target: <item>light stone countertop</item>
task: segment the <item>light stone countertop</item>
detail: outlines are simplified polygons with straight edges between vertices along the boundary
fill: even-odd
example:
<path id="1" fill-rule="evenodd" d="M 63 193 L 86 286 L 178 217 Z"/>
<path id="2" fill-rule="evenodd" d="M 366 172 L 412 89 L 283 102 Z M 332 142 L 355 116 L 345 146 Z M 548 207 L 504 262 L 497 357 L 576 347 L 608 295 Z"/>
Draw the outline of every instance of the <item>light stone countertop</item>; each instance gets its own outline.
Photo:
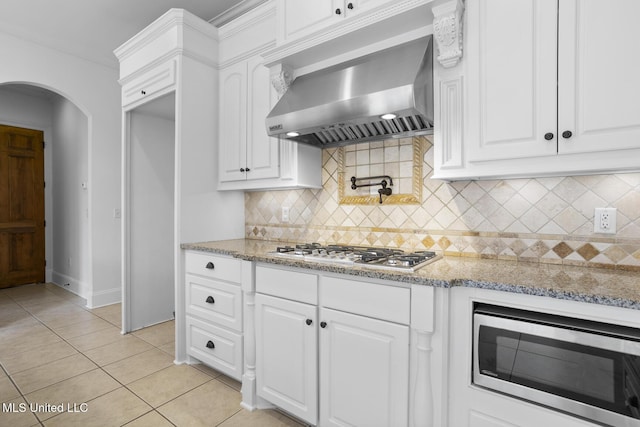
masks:
<path id="1" fill-rule="evenodd" d="M 378 270 L 358 267 L 306 262 L 270 255 L 279 246 L 292 243 L 245 239 L 181 244 L 182 249 L 230 255 L 241 259 L 335 273 L 415 284 L 442 287 L 472 287 L 601 304 L 640 310 L 640 273 L 632 271 L 537 263 L 461 257 L 444 257 L 413 272 Z"/>

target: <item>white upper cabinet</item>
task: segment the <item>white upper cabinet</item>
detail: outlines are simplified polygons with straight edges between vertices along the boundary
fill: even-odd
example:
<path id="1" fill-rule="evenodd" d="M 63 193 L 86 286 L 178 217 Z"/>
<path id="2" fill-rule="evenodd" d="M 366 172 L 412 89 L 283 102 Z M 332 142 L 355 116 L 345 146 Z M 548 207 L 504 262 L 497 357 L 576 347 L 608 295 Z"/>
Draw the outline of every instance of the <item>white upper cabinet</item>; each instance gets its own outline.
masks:
<path id="1" fill-rule="evenodd" d="M 269 70 L 262 65 L 262 59 L 259 55 L 223 69 L 220 74 L 220 182 L 274 178 L 279 177 L 279 140 L 267 136 L 264 120 L 276 98 L 269 80 Z"/>
<path id="2" fill-rule="evenodd" d="M 276 7 L 276 46 L 263 54 L 267 66 L 282 64 L 296 71 L 296 75 L 305 74 L 314 70 L 321 62 L 324 67 L 432 33 L 432 5 L 442 0 L 317 0 L 310 1 L 290 0 L 274 0 Z"/>
<path id="3" fill-rule="evenodd" d="M 467 58 L 469 69 L 466 105 L 468 134 L 468 157 L 470 161 L 493 159 L 504 159 L 556 154 L 556 103 L 557 31 L 556 6 L 553 1 L 535 1 L 490 0 L 468 2 L 467 8 L 468 18 L 467 34 L 468 42 Z M 549 140 L 544 139 L 546 132 L 555 135 Z"/>
<path id="4" fill-rule="evenodd" d="M 219 134 L 220 144 L 219 157 L 220 182 L 246 179 L 246 132 L 247 122 L 246 118 L 247 100 L 247 87 L 246 62 L 241 62 L 220 71 L 220 86 L 219 109 L 220 113 Z"/>
<path id="5" fill-rule="evenodd" d="M 283 18 L 284 25 L 279 28 L 279 43 L 305 35 L 324 27 L 340 19 L 340 16 L 334 13 L 334 4 L 335 0 L 319 0 L 311 2 L 304 2 L 292 0 L 278 0 L 278 11 Z"/>
<path id="6" fill-rule="evenodd" d="M 267 135 L 265 119 L 279 98 L 271 81 L 270 70 L 265 65 L 261 55 L 267 48 L 275 46 L 275 12 L 272 2 L 267 2 L 224 26 L 220 30 L 221 69 L 219 75 L 219 190 L 249 190 L 287 188 L 321 188 L 321 150 L 314 147 L 302 147 Z"/>
<path id="7" fill-rule="evenodd" d="M 266 132 L 265 118 L 277 101 L 277 93 L 270 81 L 269 69 L 263 65 L 262 56 L 250 58 L 247 62 L 247 97 L 248 101 L 247 112 L 247 166 L 251 168 L 247 173 L 249 179 L 258 179 L 277 178 L 279 174 L 279 138 L 269 137 Z"/>
<path id="8" fill-rule="evenodd" d="M 387 0 L 318 0 L 311 2 L 302 2 L 298 0 L 278 0 L 278 7 L 284 24 L 280 29 L 278 42 L 283 43 L 309 34 L 356 15 L 362 12 L 386 3 L 394 3 Z"/>
<path id="9" fill-rule="evenodd" d="M 562 0 L 559 4 L 560 25 L 559 30 L 559 53 L 558 88 L 559 122 L 559 153 L 591 152 L 640 148 L 640 43 L 640 27 L 636 21 L 640 13 L 640 3 L 636 0 L 614 0 L 599 5 L 592 1 Z M 572 132 L 570 136 L 564 137 L 565 132 Z M 620 156 L 625 156 L 624 152 L 620 152 Z"/>
<path id="10" fill-rule="evenodd" d="M 175 90 L 177 61 L 173 58 L 150 68 L 123 84 L 122 91 L 122 105 L 124 109 L 129 109 L 147 102 Z"/>
<path id="11" fill-rule="evenodd" d="M 436 99 L 435 166 L 434 178 L 461 179 L 603 173 L 640 170 L 640 81 L 636 76 L 640 68 L 640 28 L 633 21 L 640 12 L 640 2 L 629 0 L 614 0 L 603 5 L 584 0 L 540 1 L 479 0 L 466 2 L 462 64 L 449 69 L 438 66 L 434 69 Z"/>

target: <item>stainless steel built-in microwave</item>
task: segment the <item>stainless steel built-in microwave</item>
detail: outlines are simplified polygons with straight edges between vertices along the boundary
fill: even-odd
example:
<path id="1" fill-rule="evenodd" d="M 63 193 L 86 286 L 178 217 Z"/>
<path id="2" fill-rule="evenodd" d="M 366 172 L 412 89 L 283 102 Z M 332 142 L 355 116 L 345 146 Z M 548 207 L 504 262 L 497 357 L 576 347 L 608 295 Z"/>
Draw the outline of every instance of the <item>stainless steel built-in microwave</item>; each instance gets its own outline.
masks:
<path id="1" fill-rule="evenodd" d="M 474 309 L 473 364 L 473 381 L 476 385 L 508 395 L 536 403 L 604 425 L 636 427 L 640 426 L 640 329 L 483 304 L 477 304 Z"/>

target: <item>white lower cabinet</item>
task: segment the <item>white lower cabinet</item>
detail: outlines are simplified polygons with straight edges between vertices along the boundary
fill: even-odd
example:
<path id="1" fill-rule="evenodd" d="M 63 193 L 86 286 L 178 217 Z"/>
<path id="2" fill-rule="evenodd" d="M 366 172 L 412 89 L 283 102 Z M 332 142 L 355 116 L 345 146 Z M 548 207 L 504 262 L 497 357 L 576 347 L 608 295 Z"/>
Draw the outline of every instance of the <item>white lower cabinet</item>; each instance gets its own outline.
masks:
<path id="1" fill-rule="evenodd" d="M 403 283 L 236 259 L 230 256 L 185 251 L 185 340 L 186 354 L 242 382 L 242 406 L 249 410 L 277 407 L 313 426 L 414 427 L 536 427 L 540 426 L 595 427 L 594 423 L 553 409 L 478 386 L 472 382 L 473 309 L 475 304 L 491 304 L 579 319 L 588 319 L 640 329 L 636 310 L 529 295 L 467 287 L 443 288 Z"/>
<path id="2" fill-rule="evenodd" d="M 243 372 L 243 321 L 241 279 L 241 260 L 229 256 L 213 255 L 200 252 L 185 252 L 185 310 L 186 354 L 237 380 L 241 380 Z"/>
<path id="3" fill-rule="evenodd" d="M 408 394 L 409 328 L 406 326 L 329 309 L 321 308 L 320 316 L 320 426 L 406 426 L 408 422 Z"/>
<path id="4" fill-rule="evenodd" d="M 530 402 L 482 388 L 472 382 L 472 359 L 473 307 L 476 302 L 506 306 L 534 312 L 540 312 L 575 318 L 596 319 L 603 322 L 624 324 L 628 326 L 638 325 L 638 316 L 636 310 L 626 310 L 622 308 L 555 299 L 551 298 L 472 288 L 454 288 L 450 290 L 450 308 L 449 319 L 452 319 L 449 331 L 449 376 L 449 414 L 448 425 L 452 427 L 538 427 L 542 426 L 583 427 L 594 427 L 598 424 Z M 603 387 L 607 387 L 605 380 Z"/>
<path id="5" fill-rule="evenodd" d="M 318 410 L 317 385 L 317 349 L 316 306 L 260 294 L 256 294 L 256 346 L 257 394 L 277 406 L 310 423 L 315 424 Z"/>
<path id="6" fill-rule="evenodd" d="M 407 426 L 409 414 L 409 348 L 410 336 L 407 315 L 400 314 L 407 319 L 407 325 L 388 321 L 388 317 L 398 317 L 397 308 L 406 313 L 410 313 L 410 289 L 286 270 L 258 265 L 256 269 L 256 371 L 258 396 L 312 425 L 331 426 Z M 363 302 L 361 291 L 370 291 L 371 303 Z M 386 299 L 376 298 L 384 294 Z"/>
<path id="7" fill-rule="evenodd" d="M 187 316 L 186 320 L 187 332 L 187 353 L 204 363 L 214 368 L 235 379 L 240 379 L 242 374 L 242 335 L 192 317 Z"/>

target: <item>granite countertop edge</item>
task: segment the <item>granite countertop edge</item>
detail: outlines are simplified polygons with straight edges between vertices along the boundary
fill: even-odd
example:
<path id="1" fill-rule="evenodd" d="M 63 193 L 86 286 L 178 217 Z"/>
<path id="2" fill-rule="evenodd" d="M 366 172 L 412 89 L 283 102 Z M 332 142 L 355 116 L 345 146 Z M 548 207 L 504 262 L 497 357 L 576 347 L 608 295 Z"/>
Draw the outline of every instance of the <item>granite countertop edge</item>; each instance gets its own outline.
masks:
<path id="1" fill-rule="evenodd" d="M 566 291 L 544 287 L 533 287 L 514 284 L 509 284 L 468 279 L 454 279 L 451 287 L 457 286 L 493 290 L 526 295 L 549 297 L 559 299 L 625 308 L 640 310 L 640 302 L 625 298 L 620 298 L 603 295 L 592 294 L 581 292 Z"/>
<path id="2" fill-rule="evenodd" d="M 215 254 L 226 255 L 232 256 L 239 259 L 250 261 L 261 262 L 298 268 L 363 277 L 399 282 L 409 284 L 414 284 L 438 287 L 452 287 L 451 281 L 434 279 L 422 277 L 400 272 L 391 272 L 353 267 L 351 266 L 347 267 L 333 264 L 308 262 L 265 255 L 249 254 L 235 250 L 222 248 L 214 248 L 196 243 L 181 244 L 181 249 L 207 252 Z"/>
<path id="3" fill-rule="evenodd" d="M 471 277 L 465 277 L 446 279 L 440 279 L 412 273 L 400 272 L 393 272 L 330 264 L 307 262 L 269 256 L 266 252 L 260 253 L 250 253 L 241 249 L 232 249 L 233 245 L 225 247 L 225 241 L 215 242 L 185 243 L 181 245 L 181 249 L 205 252 L 230 256 L 247 261 L 262 262 L 290 267 L 362 277 L 399 282 L 409 284 L 448 288 L 461 287 L 485 289 L 526 295 L 552 297 L 553 298 L 640 310 L 640 297 L 638 300 L 572 290 L 565 290 L 542 286 L 528 286 L 504 282 L 482 280 Z M 228 242 L 240 243 L 241 239 Z M 266 244 L 275 242 L 267 242 L 257 241 Z M 590 269 L 584 266 L 585 270 Z"/>

